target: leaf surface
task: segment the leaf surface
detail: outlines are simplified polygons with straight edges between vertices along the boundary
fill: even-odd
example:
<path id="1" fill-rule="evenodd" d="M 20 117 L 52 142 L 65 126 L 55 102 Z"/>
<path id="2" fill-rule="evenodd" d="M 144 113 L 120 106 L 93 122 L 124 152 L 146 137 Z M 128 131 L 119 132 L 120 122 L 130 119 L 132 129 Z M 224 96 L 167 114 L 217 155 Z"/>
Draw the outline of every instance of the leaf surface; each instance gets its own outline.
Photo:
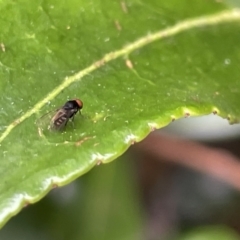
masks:
<path id="1" fill-rule="evenodd" d="M 240 115 L 238 106 L 240 83 L 238 66 L 240 58 L 239 37 L 240 9 L 228 9 L 225 4 L 214 1 L 205 1 L 195 0 L 191 2 L 174 0 L 163 3 L 151 0 L 146 3 L 138 0 L 120 1 L 92 1 L 80 2 L 76 0 L 62 1 L 33 1 L 21 0 L 16 2 L 6 1 L 0 3 L 1 21 L 0 77 L 1 105 L 0 134 L 1 153 L 0 170 L 2 180 L 0 184 L 0 220 L 2 226 L 26 204 L 38 201 L 53 187 L 67 184 L 86 172 L 97 164 L 110 162 L 122 154 L 133 142 L 140 141 L 155 128 L 160 128 L 181 117 L 195 115 L 202 115 L 216 112 L 232 122 L 238 122 Z M 35 122 L 42 115 L 63 105 L 69 99 L 80 98 L 84 104 L 82 114 L 76 116 L 73 124 L 69 123 L 64 132 L 39 132 Z"/>

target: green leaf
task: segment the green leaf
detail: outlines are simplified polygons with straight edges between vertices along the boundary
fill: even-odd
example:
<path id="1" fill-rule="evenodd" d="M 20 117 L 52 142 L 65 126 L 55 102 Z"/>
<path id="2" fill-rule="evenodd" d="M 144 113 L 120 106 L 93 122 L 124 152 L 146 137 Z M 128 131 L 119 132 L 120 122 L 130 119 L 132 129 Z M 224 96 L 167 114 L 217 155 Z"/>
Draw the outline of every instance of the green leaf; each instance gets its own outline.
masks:
<path id="1" fill-rule="evenodd" d="M 1 23 L 0 75 L 1 107 L 0 132 L 1 156 L 0 169 L 1 173 L 0 220 L 2 226 L 25 205 L 40 200 L 52 187 L 65 185 L 91 169 L 97 164 L 110 162 L 120 155 L 134 142 L 142 140 L 151 130 L 165 126 L 175 119 L 188 115 L 201 115 L 216 112 L 224 117 L 228 117 L 231 122 L 237 122 L 240 116 L 238 104 L 240 86 L 238 65 L 240 58 L 240 51 L 238 46 L 240 14 L 240 9 L 228 9 L 225 4 L 214 1 L 205 1 L 193 0 L 189 9 L 189 0 L 180 1 L 174 0 L 165 2 L 151 1 L 147 3 L 138 0 L 120 1 L 107 1 L 103 2 L 98 0 L 82 2 L 76 0 L 62 1 L 32 1 L 22 0 L 15 2 L 8 0 L 0 3 Z M 84 104 L 82 115 L 76 115 L 74 124 L 69 124 L 64 132 L 39 132 L 35 122 L 41 115 L 64 104 L 67 99 L 80 98 Z"/>
<path id="2" fill-rule="evenodd" d="M 231 229 L 225 226 L 219 226 L 208 226 L 196 228 L 183 235 L 180 239 L 181 240 L 203 240 L 201 239 L 208 240 L 226 240 L 224 239 L 233 240 L 237 240 L 239 239 L 239 235 Z"/>

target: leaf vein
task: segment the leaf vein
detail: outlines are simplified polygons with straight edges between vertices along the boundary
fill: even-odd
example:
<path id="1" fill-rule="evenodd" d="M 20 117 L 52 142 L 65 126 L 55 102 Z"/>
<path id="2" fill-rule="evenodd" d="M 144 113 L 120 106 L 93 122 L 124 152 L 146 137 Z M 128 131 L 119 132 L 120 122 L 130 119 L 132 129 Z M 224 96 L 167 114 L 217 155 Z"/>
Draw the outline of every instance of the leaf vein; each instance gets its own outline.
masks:
<path id="1" fill-rule="evenodd" d="M 101 59 L 93 63 L 93 64 L 86 68 L 71 76 L 65 78 L 61 84 L 54 89 L 44 98 L 33 106 L 33 108 L 29 110 L 24 114 L 14 121 L 7 126 L 5 130 L 0 137 L 0 143 L 6 138 L 15 127 L 31 116 L 37 112 L 48 102 L 58 95 L 61 91 L 69 86 L 74 82 L 81 81 L 83 77 L 87 75 L 101 67 L 105 64 L 118 58 L 121 57 L 127 56 L 134 51 L 147 45 L 158 40 L 172 36 L 188 30 L 205 26 L 210 26 L 229 22 L 240 21 L 240 9 L 236 8 L 235 9 L 229 10 L 206 16 L 199 17 L 186 20 L 178 23 L 173 26 L 167 28 L 151 34 L 149 34 L 122 48 L 123 49 L 118 50 L 108 53 Z"/>

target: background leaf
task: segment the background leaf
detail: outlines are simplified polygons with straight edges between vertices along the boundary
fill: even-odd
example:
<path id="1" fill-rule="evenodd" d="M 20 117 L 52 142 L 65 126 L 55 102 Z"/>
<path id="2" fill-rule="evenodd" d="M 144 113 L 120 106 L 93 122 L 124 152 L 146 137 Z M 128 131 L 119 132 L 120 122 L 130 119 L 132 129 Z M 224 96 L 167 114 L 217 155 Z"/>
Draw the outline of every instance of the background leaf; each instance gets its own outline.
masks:
<path id="1" fill-rule="evenodd" d="M 175 119 L 188 115 L 202 115 L 217 111 L 221 116 L 228 117 L 233 122 L 238 121 L 240 114 L 238 100 L 240 87 L 238 65 L 240 53 L 236 40 L 240 38 L 240 32 L 235 30 L 239 26 L 240 10 L 221 12 L 227 9 L 225 4 L 213 1 L 204 2 L 197 0 L 191 2 L 191 9 L 188 1 L 172 1 L 165 3 L 153 1 L 147 3 L 132 0 L 124 2 L 106 1 L 81 2 L 74 0 L 66 1 L 33 1 L 22 0 L 17 2 L 6 1 L 0 3 L 1 19 L 1 42 L 0 64 L 1 116 L 0 123 L 1 157 L 0 168 L 2 180 L 0 186 L 0 217 L 2 225 L 25 205 L 39 200 L 53 187 L 67 184 L 90 169 L 98 163 L 111 161 L 124 152 L 133 142 L 142 140 L 153 128 L 159 128 L 166 125 Z M 46 138 L 39 136 L 35 121 L 41 115 L 64 104 L 66 99 L 79 98 L 85 103 L 81 116 L 76 116 L 74 126 L 69 125 L 63 133 L 46 133 Z"/>
<path id="2" fill-rule="evenodd" d="M 223 226 L 209 226 L 207 227 L 197 228 L 192 231 L 188 232 L 188 233 L 183 235 L 180 239 L 183 240 L 197 240 L 201 239 L 210 240 L 220 239 L 225 240 L 223 239 L 235 240 L 239 239 L 239 237 L 233 230 Z"/>

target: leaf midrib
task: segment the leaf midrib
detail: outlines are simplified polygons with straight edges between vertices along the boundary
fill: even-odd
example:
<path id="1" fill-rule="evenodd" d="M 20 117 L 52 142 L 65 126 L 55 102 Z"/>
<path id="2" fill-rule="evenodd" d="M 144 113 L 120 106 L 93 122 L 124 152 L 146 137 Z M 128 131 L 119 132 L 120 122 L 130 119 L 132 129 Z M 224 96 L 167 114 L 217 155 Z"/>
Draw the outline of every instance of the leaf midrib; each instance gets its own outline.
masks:
<path id="1" fill-rule="evenodd" d="M 224 11 L 213 14 L 195 18 L 191 18 L 187 20 L 179 22 L 173 26 L 145 36 L 126 46 L 125 46 L 119 50 L 113 51 L 105 55 L 99 60 L 94 63 L 88 67 L 71 76 L 65 78 L 61 84 L 54 89 L 47 95 L 24 114 L 15 120 L 7 126 L 4 132 L 0 136 L 0 143 L 10 134 L 13 129 L 25 120 L 37 112 L 47 103 L 56 97 L 63 90 L 69 86 L 73 83 L 79 81 L 85 76 L 89 74 L 98 69 L 107 63 L 121 57 L 125 57 L 127 62 L 129 61 L 128 56 L 130 53 L 147 45 L 158 40 L 166 38 L 180 33 L 188 30 L 205 26 L 210 26 L 224 23 L 229 22 L 240 21 L 240 9 L 236 8 L 235 9 L 229 10 Z"/>

